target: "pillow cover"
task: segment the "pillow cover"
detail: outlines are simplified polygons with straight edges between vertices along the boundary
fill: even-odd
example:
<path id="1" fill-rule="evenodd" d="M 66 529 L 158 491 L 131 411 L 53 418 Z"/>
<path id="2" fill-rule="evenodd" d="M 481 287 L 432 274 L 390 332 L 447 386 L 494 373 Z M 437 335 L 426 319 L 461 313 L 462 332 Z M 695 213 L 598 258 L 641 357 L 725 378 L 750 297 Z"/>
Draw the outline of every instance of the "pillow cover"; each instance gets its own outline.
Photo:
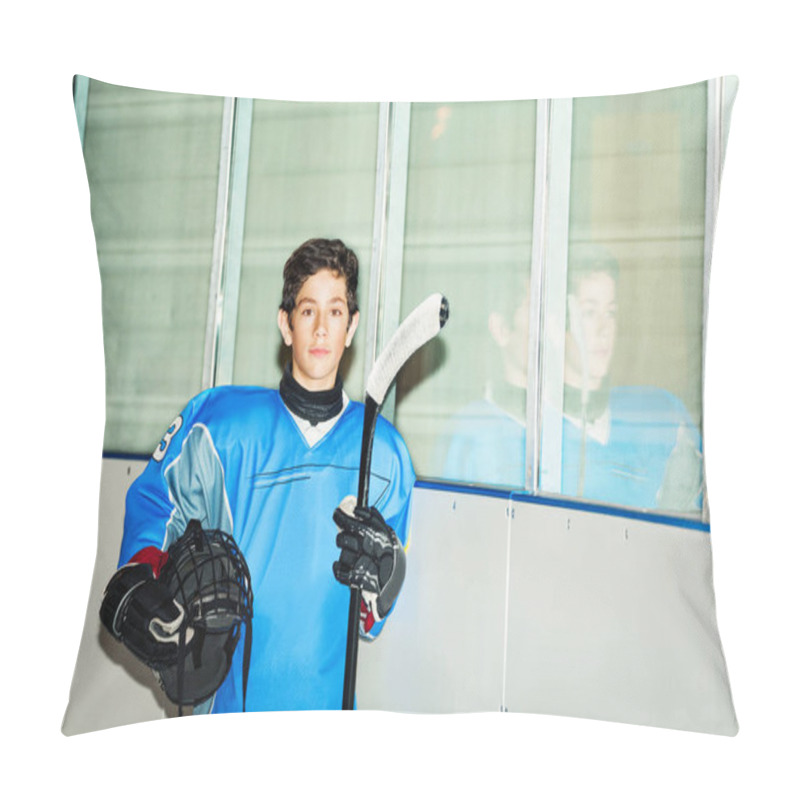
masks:
<path id="1" fill-rule="evenodd" d="M 417 477 L 411 497 L 405 583 L 385 629 L 358 650 L 358 708 L 429 712 L 504 711 L 565 715 L 729 735 L 738 728 L 716 618 L 703 453 L 703 368 L 708 275 L 725 144 L 737 80 L 727 77 L 638 95 L 489 103 L 296 103 L 184 95 L 118 87 L 78 76 L 74 95 L 89 184 L 102 287 L 107 396 L 97 559 L 63 733 L 72 734 L 179 714 L 152 671 L 102 627 L 99 612 L 105 585 L 130 556 L 123 541 L 127 493 L 133 482 L 175 442 L 189 452 L 182 408 L 202 390 L 228 385 L 277 387 L 290 354 L 276 324 L 284 263 L 296 247 L 312 237 L 341 238 L 360 256 L 360 323 L 340 368 L 348 397 L 361 400 L 373 358 L 405 315 L 432 290 L 448 295 L 452 317 L 439 338 L 410 359 L 382 410 L 406 441 Z M 260 581 L 284 581 L 286 567 L 252 558 L 256 629 Z M 295 608 L 293 636 L 314 638 L 319 608 Z M 267 656 L 292 677 L 294 654 L 285 647 Z M 330 509 L 321 509 L 330 532 L 326 554 L 337 536 Z M 346 595 L 326 561 L 328 591 Z M 237 528 L 236 511 L 213 526 Z M 275 491 L 250 475 L 252 492 Z M 323 451 L 310 443 L 304 469 Z M 257 653 L 249 681 L 262 680 Z M 312 692 L 305 707 L 326 707 Z M 239 681 L 239 660 L 228 679 Z"/>

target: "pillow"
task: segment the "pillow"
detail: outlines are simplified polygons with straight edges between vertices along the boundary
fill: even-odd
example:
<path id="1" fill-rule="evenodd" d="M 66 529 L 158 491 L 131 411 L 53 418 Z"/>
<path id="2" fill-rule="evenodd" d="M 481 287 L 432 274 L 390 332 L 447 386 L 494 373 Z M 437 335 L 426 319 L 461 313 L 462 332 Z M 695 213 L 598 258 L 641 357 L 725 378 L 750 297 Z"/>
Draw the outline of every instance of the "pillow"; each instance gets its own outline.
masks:
<path id="1" fill-rule="evenodd" d="M 276 322 L 284 263 L 298 245 L 314 237 L 344 240 L 361 259 L 360 320 L 340 368 L 348 398 L 362 400 L 371 362 L 402 319 L 432 290 L 448 296 L 452 315 L 440 336 L 409 359 L 381 411 L 399 430 L 379 424 L 371 496 L 407 546 L 405 583 L 390 617 L 370 630 L 358 652 L 357 708 L 436 713 L 491 711 L 555 714 L 733 736 L 737 725 L 716 618 L 703 446 L 703 362 L 714 221 L 736 79 L 730 77 L 636 95 L 488 103 L 296 103 L 186 95 L 115 86 L 77 76 L 75 92 L 102 283 L 107 396 L 97 561 L 63 732 L 68 735 L 184 713 L 162 691 L 158 675 L 109 634 L 98 616 L 105 586 L 133 554 L 128 532 L 141 501 L 125 495 L 140 474 L 153 475 L 174 440 L 187 457 L 194 443 L 183 424 L 226 395 L 211 386 L 278 386 L 291 355 Z M 275 550 L 257 554 L 240 538 L 253 577 L 256 638 L 279 618 L 297 641 L 322 636 L 320 599 L 273 613 L 258 604 L 268 590 L 311 568 L 302 549 L 283 562 Z M 264 671 L 308 689 L 292 708 L 331 708 L 298 665 L 298 650 L 285 635 L 277 649 L 253 649 L 248 692 L 257 709 L 273 707 Z M 360 428 L 343 460 L 318 461 L 327 441 L 346 421 L 345 414 L 307 445 L 305 460 L 282 465 L 281 475 L 312 482 L 334 465 L 356 492 Z M 325 596 L 347 604 L 347 592 L 333 577 L 333 507 L 319 510 L 328 539 L 307 556 L 324 562 Z M 182 532 L 177 486 L 169 477 L 163 489 L 169 516 L 160 533 L 163 549 Z M 184 471 L 188 480 L 217 470 L 224 493 L 232 493 L 233 469 L 213 457 Z M 237 507 L 226 495 L 211 526 L 239 535 Z M 252 466 L 241 492 L 266 494 L 282 484 Z M 240 696 L 243 635 L 225 686 Z M 335 672 L 343 663 L 344 617 L 332 644 Z M 219 710 L 225 688 L 195 711 Z M 417 478 L 411 487 L 403 440 Z"/>

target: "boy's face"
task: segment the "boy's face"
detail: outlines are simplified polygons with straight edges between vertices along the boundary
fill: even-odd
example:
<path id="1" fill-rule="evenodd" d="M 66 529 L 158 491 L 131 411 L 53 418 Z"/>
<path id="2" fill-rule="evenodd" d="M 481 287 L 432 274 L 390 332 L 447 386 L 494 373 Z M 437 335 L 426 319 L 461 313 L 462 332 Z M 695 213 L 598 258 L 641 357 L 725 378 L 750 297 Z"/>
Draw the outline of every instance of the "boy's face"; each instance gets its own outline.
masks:
<path id="1" fill-rule="evenodd" d="M 565 379 L 568 384 L 581 388 L 585 377 L 588 390 L 597 389 L 608 372 L 613 354 L 616 336 L 616 287 L 613 278 L 604 272 L 595 272 L 580 281 L 576 294 L 572 296 L 576 314 L 570 325 L 566 340 Z"/>
<path id="2" fill-rule="evenodd" d="M 349 319 L 345 277 L 324 268 L 304 281 L 297 295 L 295 307 L 291 314 L 291 321 L 284 310 L 279 311 L 278 324 L 285 343 L 292 349 L 292 373 L 295 380 L 308 391 L 319 391 L 333 388 L 342 356 L 354 337 L 358 322 L 358 311 Z"/>
<path id="3" fill-rule="evenodd" d="M 504 369 L 504 377 L 507 382 L 514 386 L 525 388 L 527 384 L 528 356 L 528 338 L 530 306 L 530 281 L 526 279 L 524 292 L 520 295 L 520 300 L 509 320 L 500 312 L 492 312 L 489 317 L 489 330 L 492 337 L 501 349 Z"/>

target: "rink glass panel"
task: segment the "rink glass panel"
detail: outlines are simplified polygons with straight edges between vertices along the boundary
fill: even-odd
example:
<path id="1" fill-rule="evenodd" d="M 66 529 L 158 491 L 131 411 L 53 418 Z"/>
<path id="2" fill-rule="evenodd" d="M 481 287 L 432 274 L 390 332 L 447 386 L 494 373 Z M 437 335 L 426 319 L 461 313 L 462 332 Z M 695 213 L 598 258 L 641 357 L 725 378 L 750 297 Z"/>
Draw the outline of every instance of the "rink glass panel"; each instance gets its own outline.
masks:
<path id="1" fill-rule="evenodd" d="M 544 316 L 544 378 L 541 390 L 543 418 L 540 491 L 605 503 L 697 516 L 702 510 L 702 372 L 706 198 L 707 84 L 633 95 L 575 99 L 572 106 L 568 263 L 554 265 L 566 270 L 570 283 L 560 297 L 549 297 Z M 608 288 L 579 276 L 582 258 L 591 251 L 615 263 L 613 332 L 593 333 L 603 326 L 592 317 L 609 298 Z M 595 423 L 583 404 L 601 392 L 610 393 L 611 419 Z M 579 295 L 597 310 L 584 306 L 582 324 L 570 323 L 568 295 Z M 607 369 L 592 363 L 592 348 L 611 348 Z M 581 372 L 585 362 L 587 371 L 576 379 L 578 392 L 569 393 L 567 373 Z M 606 372 L 597 393 L 597 375 Z"/>
<path id="2" fill-rule="evenodd" d="M 189 397 L 201 389 L 204 344 L 218 173 L 220 131 L 223 102 L 220 98 L 139 90 L 90 81 L 84 151 L 91 196 L 91 210 L 102 281 L 102 307 L 106 372 L 106 425 L 104 450 L 114 452 L 152 452 L 161 434 Z"/>
<path id="3" fill-rule="evenodd" d="M 569 127 L 541 126 L 546 102 L 410 103 L 404 150 L 391 140 L 388 164 L 380 165 L 384 110 L 377 103 L 297 103 L 257 100 L 252 102 L 252 127 L 236 158 L 246 158 L 246 181 L 233 187 L 225 224 L 243 226 L 237 294 L 225 297 L 220 329 L 232 342 L 206 380 L 203 370 L 215 332 L 209 326 L 214 234 L 220 223 L 218 201 L 223 99 L 118 88 L 91 81 L 84 143 L 102 280 L 108 402 L 105 452 L 148 454 L 187 398 L 214 383 L 277 385 L 287 354 L 275 324 L 285 259 L 299 243 L 312 236 L 340 237 L 357 251 L 361 264 L 361 325 L 343 366 L 346 390 L 358 400 L 363 392 L 365 366 L 406 314 L 430 292 L 443 292 L 451 302 L 451 318 L 442 334 L 407 362 L 383 410 L 404 435 L 420 477 L 697 516 L 700 502 L 599 491 L 591 495 L 565 477 L 576 459 L 569 449 L 564 415 L 574 411 L 563 387 L 569 352 L 566 328 L 571 249 L 586 244 L 605 248 L 617 262 L 615 340 L 605 385 L 626 390 L 643 441 L 665 427 L 662 409 L 649 406 L 653 392 L 669 401 L 668 428 L 678 417 L 690 433 L 668 471 L 679 486 L 702 474 L 702 373 L 704 252 L 707 222 L 707 83 L 650 93 L 551 102 L 569 105 Z M 400 172 L 406 182 L 402 202 L 388 205 L 384 227 L 377 216 L 381 175 L 397 182 Z M 374 258 L 387 242 L 387 230 L 400 230 L 400 244 L 383 263 Z M 563 229 L 543 226 L 543 240 L 537 240 L 537 217 L 551 222 L 563 215 Z M 613 457 L 594 469 L 596 475 L 618 469 Z M 548 192 L 539 192 L 541 170 L 550 170 Z M 560 158 L 569 167 L 557 176 L 552 167 Z M 223 262 L 221 287 L 232 267 Z M 539 373 L 529 370 L 540 354 Z"/>
<path id="4" fill-rule="evenodd" d="M 409 143 L 408 187 L 402 269 L 401 319 L 431 292 L 443 292 L 450 302 L 452 315 L 440 337 L 414 356 L 398 378 L 395 421 L 414 455 L 415 467 L 420 475 L 456 481 L 522 487 L 525 479 L 519 461 L 524 451 L 525 387 L 527 372 L 528 279 L 531 264 L 536 102 L 511 102 L 412 104 Z M 514 442 L 507 452 L 494 448 L 495 457 L 488 460 L 460 451 L 464 432 L 495 425 L 494 414 L 513 431 Z"/>
<path id="5" fill-rule="evenodd" d="M 357 253 L 360 262 L 359 299 L 362 306 L 361 323 L 342 367 L 346 392 L 357 400 L 363 393 L 363 368 L 366 307 L 369 288 L 378 120 L 378 103 L 299 103 L 256 100 L 254 105 L 244 226 L 244 238 L 233 372 L 233 383 L 277 386 L 289 352 L 283 345 L 276 322 L 283 284 L 283 264 L 296 247 L 311 237 L 340 238 Z"/>

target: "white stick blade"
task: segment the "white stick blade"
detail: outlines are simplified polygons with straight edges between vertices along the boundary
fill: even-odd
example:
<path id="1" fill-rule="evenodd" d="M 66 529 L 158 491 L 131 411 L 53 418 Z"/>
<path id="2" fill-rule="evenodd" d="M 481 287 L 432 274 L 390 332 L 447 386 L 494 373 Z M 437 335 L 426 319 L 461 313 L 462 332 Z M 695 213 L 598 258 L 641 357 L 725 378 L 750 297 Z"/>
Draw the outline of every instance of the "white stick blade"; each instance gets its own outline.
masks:
<path id="1" fill-rule="evenodd" d="M 382 404 L 388 390 L 397 374 L 409 357 L 424 344 L 437 335 L 447 318 L 447 301 L 440 292 L 431 295 L 416 307 L 405 319 L 394 334 L 376 361 L 367 380 L 366 391 L 378 404 Z"/>

